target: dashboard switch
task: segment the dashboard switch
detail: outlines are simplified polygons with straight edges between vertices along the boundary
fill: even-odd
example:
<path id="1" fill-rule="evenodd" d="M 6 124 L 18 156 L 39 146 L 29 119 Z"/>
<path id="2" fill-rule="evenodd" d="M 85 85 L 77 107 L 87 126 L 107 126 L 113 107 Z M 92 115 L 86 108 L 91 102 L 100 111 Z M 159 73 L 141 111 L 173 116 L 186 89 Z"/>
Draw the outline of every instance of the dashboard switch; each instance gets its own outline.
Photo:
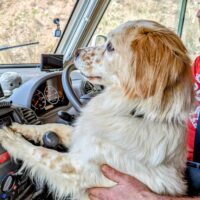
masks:
<path id="1" fill-rule="evenodd" d="M 65 111 L 60 111 L 59 110 L 58 115 L 61 119 L 70 123 L 72 123 L 75 119 L 73 115 L 71 115 Z"/>
<path id="2" fill-rule="evenodd" d="M 5 176 L 1 184 L 1 191 L 5 193 L 10 192 L 13 188 L 15 184 L 16 177 L 10 174 L 11 175 L 7 175 L 6 178 Z"/>
<path id="3" fill-rule="evenodd" d="M 1 199 L 7 199 L 7 194 L 6 193 L 2 193 L 1 195 Z"/>

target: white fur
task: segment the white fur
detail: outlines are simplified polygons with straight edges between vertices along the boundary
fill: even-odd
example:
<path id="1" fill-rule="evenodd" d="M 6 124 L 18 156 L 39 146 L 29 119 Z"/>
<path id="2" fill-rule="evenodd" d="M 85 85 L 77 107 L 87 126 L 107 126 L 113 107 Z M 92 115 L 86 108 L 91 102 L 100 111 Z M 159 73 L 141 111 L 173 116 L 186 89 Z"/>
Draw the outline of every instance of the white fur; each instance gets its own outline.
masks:
<path id="1" fill-rule="evenodd" d="M 37 126 L 33 126 L 13 124 L 12 129 L 4 129 L 0 130 L 0 137 L 2 144 L 10 153 L 14 158 L 18 158 L 24 160 L 24 167 L 30 169 L 30 175 L 35 178 L 41 183 L 46 182 L 53 193 L 60 198 L 65 197 L 70 193 L 74 199 L 79 199 L 83 200 L 88 199 L 86 189 L 95 186 L 112 186 L 116 184 L 104 177 L 100 171 L 100 166 L 106 163 L 120 171 L 126 173 L 135 177 L 144 183 L 153 191 L 160 194 L 181 195 L 185 193 L 186 187 L 183 177 L 185 167 L 186 155 L 186 147 L 185 143 L 186 135 L 186 127 L 183 122 L 187 117 L 188 110 L 183 110 L 181 104 L 173 104 L 168 112 L 160 116 L 159 106 L 153 97 L 146 99 L 130 99 L 125 96 L 113 68 L 108 70 L 108 68 L 102 68 L 106 63 L 116 61 L 108 52 L 103 55 L 111 58 L 109 61 L 106 57 L 101 67 L 100 63 L 89 75 L 106 77 L 104 73 L 113 75 L 112 80 L 98 80 L 108 84 L 106 89 L 102 93 L 95 97 L 83 108 L 82 113 L 76 122 L 74 128 L 63 125 L 52 124 Z M 53 130 L 57 132 L 62 142 L 70 147 L 70 153 L 61 153 L 41 147 L 37 147 L 24 140 L 19 134 L 21 134 L 30 139 L 41 141 L 42 135 L 47 130 Z M 137 114 L 144 114 L 143 119 L 130 115 L 131 109 L 137 108 Z M 80 69 L 85 73 L 90 73 L 82 66 Z M 80 67 L 81 60 L 76 62 L 77 67 Z M 174 101 L 179 97 L 175 95 Z M 180 91 L 181 94 L 186 91 Z M 94 52 L 97 50 L 93 48 Z M 117 68 L 121 66 L 114 66 Z"/>

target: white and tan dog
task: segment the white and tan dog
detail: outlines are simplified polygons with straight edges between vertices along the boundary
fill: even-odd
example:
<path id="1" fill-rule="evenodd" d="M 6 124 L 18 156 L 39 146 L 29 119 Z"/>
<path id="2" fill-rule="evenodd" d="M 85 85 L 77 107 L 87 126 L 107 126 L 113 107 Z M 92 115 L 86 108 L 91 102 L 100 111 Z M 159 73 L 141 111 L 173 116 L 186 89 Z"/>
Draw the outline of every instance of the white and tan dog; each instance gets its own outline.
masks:
<path id="1" fill-rule="evenodd" d="M 140 20 L 126 23 L 109 33 L 107 42 L 104 46 L 98 47 L 81 49 L 76 53 L 75 64 L 80 70 L 91 82 L 103 84 L 107 87 L 103 92 L 95 97 L 83 108 L 82 113 L 73 128 L 65 125 L 51 124 L 37 126 L 13 124 L 11 128 L 5 128 L 0 131 L 0 139 L 2 144 L 14 158 L 18 158 L 24 161 L 24 167 L 29 168 L 31 177 L 35 177 L 41 182 L 45 181 L 53 193 L 59 198 L 65 197 L 70 193 L 74 199 L 88 199 L 86 189 L 95 186 L 112 186 L 116 184 L 105 178 L 100 171 L 100 165 L 106 163 L 124 173 L 134 176 L 145 184 L 153 191 L 160 194 L 177 195 L 186 194 L 186 185 L 184 181 L 184 173 L 186 158 L 186 121 L 193 101 L 193 87 L 190 62 L 186 49 L 178 37 L 171 31 L 156 22 L 144 20 Z M 42 142 L 43 133 L 49 130 L 57 132 L 63 144 L 70 148 L 70 153 L 61 153 L 41 147 L 36 147 L 24 139 L 21 135 L 29 139 Z"/>

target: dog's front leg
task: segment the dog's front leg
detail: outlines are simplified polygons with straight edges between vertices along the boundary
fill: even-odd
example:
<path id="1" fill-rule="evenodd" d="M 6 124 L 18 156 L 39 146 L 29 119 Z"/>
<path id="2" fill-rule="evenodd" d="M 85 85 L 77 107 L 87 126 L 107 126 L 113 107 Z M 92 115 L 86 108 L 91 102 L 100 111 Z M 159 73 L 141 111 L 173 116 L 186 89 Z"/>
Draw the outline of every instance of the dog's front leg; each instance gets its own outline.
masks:
<path id="1" fill-rule="evenodd" d="M 61 124 L 54 124 L 56 123 L 41 125 L 30 125 L 14 123 L 9 127 L 14 131 L 12 132 L 16 132 L 22 135 L 29 140 L 31 140 L 37 143 L 38 141 L 42 146 L 43 142 L 43 138 L 44 134 L 48 131 L 52 131 L 56 133 L 59 138 L 61 144 L 62 144 L 67 147 L 70 145 L 71 141 L 71 137 L 72 129 L 74 129 L 70 126 Z"/>
<path id="2" fill-rule="evenodd" d="M 52 192 L 60 199 L 70 194 L 74 195 L 77 199 L 82 199 L 83 196 L 87 197 L 87 195 L 84 191 L 80 189 L 83 184 L 83 179 L 81 176 L 81 172 L 83 172 L 82 167 L 79 160 L 76 159 L 76 156 L 71 156 L 67 153 L 62 153 L 49 149 L 32 145 L 31 143 L 26 140 L 20 135 L 12 132 L 12 130 L 8 128 L 3 128 L 5 129 L 0 129 L 0 140 L 3 146 L 9 153 L 13 158 L 23 160 L 23 167 L 30 169 L 30 175 L 42 184 L 43 182 L 47 183 L 49 187 L 51 192 Z"/>

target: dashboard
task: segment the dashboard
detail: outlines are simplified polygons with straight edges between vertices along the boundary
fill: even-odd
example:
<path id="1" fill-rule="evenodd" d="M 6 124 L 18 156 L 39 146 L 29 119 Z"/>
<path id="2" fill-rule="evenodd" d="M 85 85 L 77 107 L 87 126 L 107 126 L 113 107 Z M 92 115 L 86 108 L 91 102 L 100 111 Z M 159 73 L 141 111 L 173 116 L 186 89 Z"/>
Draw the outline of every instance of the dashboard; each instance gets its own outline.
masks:
<path id="1" fill-rule="evenodd" d="M 20 106 L 32 109 L 41 120 L 45 123 L 52 123 L 58 121 L 58 114 L 57 116 L 58 111 L 68 111 L 69 109 L 73 111 L 73 109 L 69 101 L 64 92 L 62 84 L 62 72 L 52 72 L 48 73 L 45 73 L 39 76 L 30 79 L 20 86 L 12 95 L 8 100 L 12 101 L 13 105 Z M 77 71 L 73 71 L 71 74 L 72 86 L 77 96 L 81 99 L 84 95 L 89 93 L 93 90 L 91 84 Z M 82 101 L 86 101 L 83 98 Z"/>
<path id="2" fill-rule="evenodd" d="M 52 116 L 52 114 L 56 116 L 59 109 L 64 110 L 62 109 L 67 109 L 70 105 L 68 99 L 65 94 L 63 90 L 61 76 L 62 76 L 62 72 L 53 72 L 49 73 L 46 73 L 31 79 L 20 86 L 13 94 L 8 100 L 12 101 L 13 105 L 20 106 L 32 109 L 36 114 L 39 117 L 45 117 L 45 119 L 49 118 L 50 122 L 54 122 L 55 120 Z"/>
<path id="3" fill-rule="evenodd" d="M 36 89 L 32 96 L 31 105 L 31 109 L 33 109 L 38 116 L 42 115 L 46 112 L 59 107 L 67 105 L 69 102 L 63 91 L 61 79 L 61 75 L 59 75 L 48 79 L 45 81 L 38 87 Z"/>

